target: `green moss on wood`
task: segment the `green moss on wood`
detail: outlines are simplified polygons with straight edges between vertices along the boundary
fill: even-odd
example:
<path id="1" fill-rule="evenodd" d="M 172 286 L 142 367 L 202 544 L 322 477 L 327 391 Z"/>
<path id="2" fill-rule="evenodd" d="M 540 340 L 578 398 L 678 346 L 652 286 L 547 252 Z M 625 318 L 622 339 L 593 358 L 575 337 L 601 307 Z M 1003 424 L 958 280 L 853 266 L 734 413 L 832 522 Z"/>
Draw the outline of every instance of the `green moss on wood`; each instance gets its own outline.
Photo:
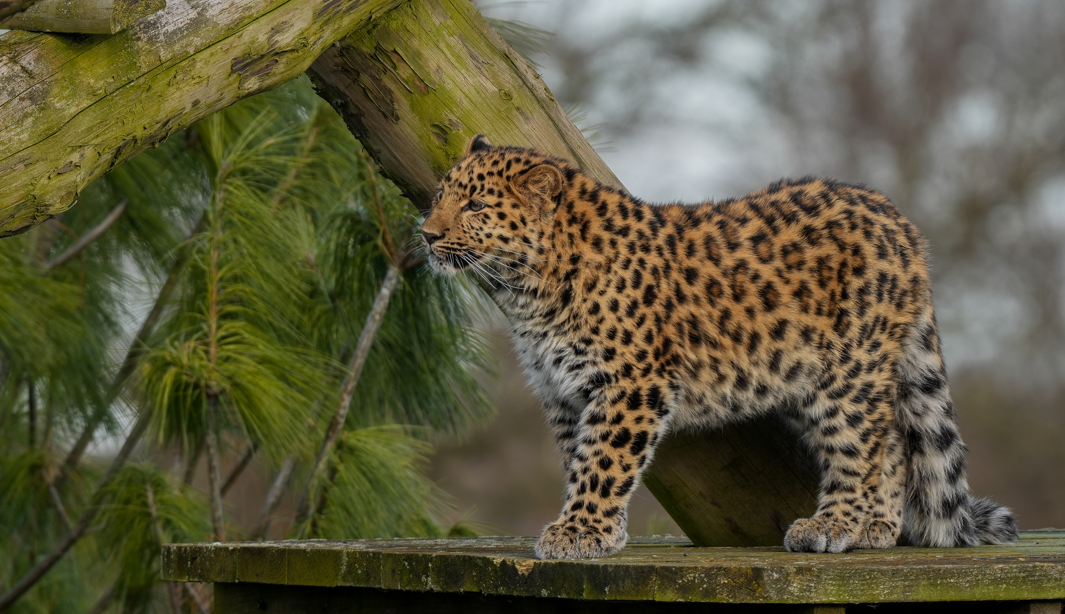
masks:
<path id="1" fill-rule="evenodd" d="M 601 600 L 688 601 L 730 603 L 856 603 L 1065 599 L 1065 531 L 1024 532 L 1019 544 L 961 549 L 897 548 L 854 552 L 840 555 L 788 553 L 778 548 L 695 548 L 684 538 L 637 538 L 618 555 L 601 560 L 541 561 L 532 558 L 533 538 L 488 538 L 445 540 L 365 540 L 353 542 L 294 542 L 166 546 L 163 555 L 163 578 L 177 581 L 250 582 L 285 585 L 353 586 L 396 590 Z"/>
<path id="2" fill-rule="evenodd" d="M 234 0 L 221 12 L 217 3 L 194 3 L 191 13 L 187 6 L 175 4 L 141 25 L 110 37 L 75 37 L 40 34 L 13 33 L 0 40 L 0 160 L 0 237 L 22 231 L 72 206 L 82 188 L 107 170 L 210 114 L 246 96 L 281 85 L 300 74 L 335 39 L 365 25 L 371 16 L 398 4 L 399 0 L 341 0 L 324 5 L 316 0 Z"/>
<path id="3" fill-rule="evenodd" d="M 311 67 L 312 79 L 327 100 L 344 100 L 338 108 L 354 134 L 364 142 L 386 172 L 416 204 L 426 207 L 434 194 L 439 179 L 461 154 L 467 140 L 477 133 L 486 133 L 494 143 L 534 146 L 574 159 L 589 172 L 607 183 L 618 185 L 617 180 L 568 119 L 535 72 L 493 33 L 473 5 L 465 0 L 414 0 L 378 17 L 368 29 L 348 36 L 323 54 Z"/>

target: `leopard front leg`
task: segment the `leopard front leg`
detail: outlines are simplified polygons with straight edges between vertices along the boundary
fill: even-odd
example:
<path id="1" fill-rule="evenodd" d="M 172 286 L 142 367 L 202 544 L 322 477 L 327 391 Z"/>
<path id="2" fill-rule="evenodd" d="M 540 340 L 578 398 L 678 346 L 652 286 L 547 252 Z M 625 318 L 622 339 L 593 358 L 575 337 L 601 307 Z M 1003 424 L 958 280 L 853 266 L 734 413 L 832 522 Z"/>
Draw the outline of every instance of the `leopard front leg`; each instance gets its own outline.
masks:
<path id="1" fill-rule="evenodd" d="M 562 465 L 568 477 L 572 460 L 576 450 L 580 432 L 579 427 L 582 417 L 582 407 L 578 407 L 564 400 L 558 399 L 545 400 L 542 403 L 542 408 L 559 452 Z"/>
<path id="2" fill-rule="evenodd" d="M 559 518 L 546 527 L 534 549 L 540 559 L 595 558 L 611 555 L 619 551 L 627 541 L 627 505 L 645 467 L 649 464 L 655 447 L 665 427 L 668 411 L 662 397 L 665 387 L 658 384 L 632 386 L 626 389 L 600 389 L 581 414 L 567 476 L 566 502 Z"/>

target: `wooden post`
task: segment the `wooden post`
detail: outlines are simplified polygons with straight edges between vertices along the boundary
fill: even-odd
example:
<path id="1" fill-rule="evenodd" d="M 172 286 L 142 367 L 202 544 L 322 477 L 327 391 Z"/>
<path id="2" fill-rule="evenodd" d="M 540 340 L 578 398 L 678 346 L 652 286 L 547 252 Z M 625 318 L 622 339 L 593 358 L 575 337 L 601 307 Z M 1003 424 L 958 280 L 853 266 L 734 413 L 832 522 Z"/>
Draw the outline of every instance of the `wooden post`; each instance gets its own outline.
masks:
<path id="1" fill-rule="evenodd" d="M 5 29 L 50 32 L 103 34 L 114 34 L 123 30 L 133 23 L 164 8 L 166 4 L 165 0 L 40 0 L 25 10 L 17 13 L 0 23 L 0 27 Z"/>
<path id="2" fill-rule="evenodd" d="M 672 434 L 661 443 L 644 483 L 678 525 L 697 546 L 781 546 L 786 530 L 794 519 L 811 516 L 815 512 L 818 487 L 818 469 L 816 461 L 794 433 L 774 416 L 769 416 L 710 432 Z"/>

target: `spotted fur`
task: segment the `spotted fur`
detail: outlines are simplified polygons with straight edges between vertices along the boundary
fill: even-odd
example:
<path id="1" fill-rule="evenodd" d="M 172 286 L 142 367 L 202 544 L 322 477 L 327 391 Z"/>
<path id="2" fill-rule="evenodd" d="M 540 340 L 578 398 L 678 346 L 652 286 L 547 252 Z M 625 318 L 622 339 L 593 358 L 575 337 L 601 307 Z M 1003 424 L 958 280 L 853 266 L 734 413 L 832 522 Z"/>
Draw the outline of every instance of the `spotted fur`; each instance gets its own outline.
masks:
<path id="1" fill-rule="evenodd" d="M 783 544 L 790 551 L 836 552 L 893 546 L 903 533 L 911 543 L 929 546 L 963 546 L 1014 541 L 1017 527 L 1009 509 L 968 494 L 964 456 L 939 345 L 923 238 L 883 195 L 863 187 L 814 178 L 782 181 L 740 199 L 691 205 L 652 205 L 591 179 L 569 163 L 533 150 L 492 146 L 480 135 L 471 141 L 464 156 L 446 175 L 422 231 L 431 264 L 442 273 L 468 269 L 481 276 L 511 320 L 515 345 L 555 436 L 567 473 L 566 503 L 558 520 L 547 526 L 535 549 L 540 558 L 597 557 L 612 554 L 626 544 L 626 506 L 663 435 L 674 428 L 712 428 L 775 410 L 787 416 L 819 458 L 823 473 L 816 514 L 791 524 Z"/>

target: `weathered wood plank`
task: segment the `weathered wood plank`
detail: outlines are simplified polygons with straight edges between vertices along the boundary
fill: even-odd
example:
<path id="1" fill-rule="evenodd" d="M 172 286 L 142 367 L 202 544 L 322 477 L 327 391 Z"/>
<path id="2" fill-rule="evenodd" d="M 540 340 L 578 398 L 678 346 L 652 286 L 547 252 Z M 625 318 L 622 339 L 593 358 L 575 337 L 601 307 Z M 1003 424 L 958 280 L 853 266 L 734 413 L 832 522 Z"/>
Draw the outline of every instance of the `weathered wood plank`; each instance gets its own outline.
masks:
<path id="1" fill-rule="evenodd" d="M 897 548 L 834 554 L 787 553 L 778 548 L 697 548 L 684 538 L 637 538 L 618 555 L 603 559 L 569 561 L 541 561 L 533 558 L 534 538 L 484 538 L 465 540 L 382 540 L 170 545 L 164 548 L 162 574 L 168 580 L 228 583 L 240 582 L 285 585 L 346 586 L 396 590 L 610 601 L 813 604 L 964 601 L 1065 600 L 1065 532 L 1024 532 L 1019 544 L 958 549 Z"/>
<path id="2" fill-rule="evenodd" d="M 249 95 L 281 85 L 300 74 L 326 48 L 342 35 L 367 23 L 376 14 L 400 4 L 399 0 L 241 0 L 227 1 L 193 0 L 173 3 L 115 36 L 37 34 L 13 31 L 0 38 L 0 168 L 0 237 L 17 233 L 72 206 L 83 187 L 109 169 L 202 118 Z"/>
<path id="3" fill-rule="evenodd" d="M 165 0 L 41 0 L 24 10 L 0 22 L 0 28 L 45 32 L 113 34 L 125 29 L 135 22 L 166 7 Z"/>

